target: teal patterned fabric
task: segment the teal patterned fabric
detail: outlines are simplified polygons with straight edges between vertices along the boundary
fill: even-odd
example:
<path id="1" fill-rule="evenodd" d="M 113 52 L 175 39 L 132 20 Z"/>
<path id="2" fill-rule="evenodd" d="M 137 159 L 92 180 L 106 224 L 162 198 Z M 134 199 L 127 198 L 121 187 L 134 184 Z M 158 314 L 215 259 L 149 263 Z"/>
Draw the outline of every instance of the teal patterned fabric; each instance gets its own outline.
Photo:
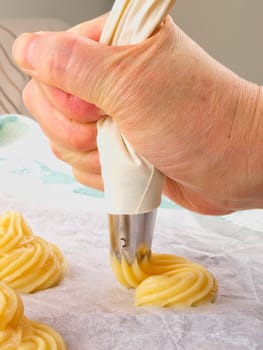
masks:
<path id="1" fill-rule="evenodd" d="M 26 116 L 10 115 L 0 115 L 0 171 L 20 177 L 28 178 L 29 181 L 37 178 L 42 184 L 49 186 L 66 186 L 69 191 L 84 196 L 88 196 L 98 198 L 103 198 L 103 193 L 88 187 L 82 185 L 77 182 L 71 174 L 70 169 L 68 169 L 52 155 L 47 141 L 43 135 L 36 122 Z M 174 203 L 167 198 L 163 196 L 162 200 L 161 207 L 166 208 L 178 208 Z"/>

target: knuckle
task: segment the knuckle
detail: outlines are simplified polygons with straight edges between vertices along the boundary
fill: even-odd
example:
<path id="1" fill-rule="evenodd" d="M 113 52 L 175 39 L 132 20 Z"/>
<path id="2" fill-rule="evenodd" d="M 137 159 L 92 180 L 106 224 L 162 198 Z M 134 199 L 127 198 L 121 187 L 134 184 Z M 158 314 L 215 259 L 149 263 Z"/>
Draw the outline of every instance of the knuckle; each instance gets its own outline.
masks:
<path id="1" fill-rule="evenodd" d="M 83 125 L 72 123 L 72 127 L 70 128 L 69 139 L 69 143 L 71 148 L 82 152 L 88 151 L 96 147 L 96 140 L 97 130 L 96 125 L 95 123 Z"/>
<path id="2" fill-rule="evenodd" d="M 84 185 L 91 186 L 92 186 L 92 181 L 93 175 L 91 173 L 87 172 L 83 172 L 83 171 L 78 169 L 74 167 L 73 170 L 73 175 L 77 181 Z"/>
<path id="3" fill-rule="evenodd" d="M 84 172 L 76 168 L 73 168 L 73 175 L 77 181 L 84 185 L 103 191 L 103 182 L 101 176 L 99 175 L 93 174 L 91 171 L 90 173 Z"/>
<path id="4" fill-rule="evenodd" d="M 95 174 L 101 174 L 101 164 L 100 164 L 98 151 L 94 151 L 96 152 L 90 152 L 89 157 L 89 158 L 85 164 L 86 167 Z"/>
<path id="5" fill-rule="evenodd" d="M 46 49 L 46 51 L 43 55 L 45 61 L 42 65 L 43 69 L 43 74 L 49 77 L 49 83 L 54 83 L 59 79 L 60 80 L 69 69 L 72 61 L 72 56 L 75 50 L 76 42 L 75 38 L 67 35 L 67 34 L 57 33 L 50 42 Z"/>
<path id="6" fill-rule="evenodd" d="M 54 143 L 50 143 L 50 146 L 51 150 L 56 157 L 57 158 L 60 160 L 64 161 L 65 159 L 65 157 L 63 153 Z"/>
<path id="7" fill-rule="evenodd" d="M 29 108 L 31 104 L 30 105 L 30 101 L 32 101 L 32 97 L 34 93 L 35 84 L 32 80 L 28 83 L 27 83 L 23 90 L 22 94 L 22 98 L 27 108 Z"/>

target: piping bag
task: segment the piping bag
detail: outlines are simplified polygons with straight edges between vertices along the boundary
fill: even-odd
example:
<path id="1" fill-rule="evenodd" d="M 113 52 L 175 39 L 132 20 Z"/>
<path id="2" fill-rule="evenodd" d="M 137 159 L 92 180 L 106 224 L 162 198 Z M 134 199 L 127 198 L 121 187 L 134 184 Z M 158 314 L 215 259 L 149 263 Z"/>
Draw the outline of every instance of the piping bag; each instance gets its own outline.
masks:
<path id="1" fill-rule="evenodd" d="M 149 162 L 137 153 L 121 133 L 117 125 L 109 115 L 98 121 L 98 134 L 97 139 L 103 177 L 106 206 L 109 217 L 109 223 L 111 254 L 121 261 L 123 256 L 130 265 L 135 259 L 139 260 L 145 255 L 150 253 L 157 210 L 160 204 L 163 182 L 163 175 Z M 116 0 L 107 20 L 100 39 L 101 43 L 118 46 L 123 45 L 135 44 L 147 39 L 162 22 L 175 3 L 175 0 Z"/>

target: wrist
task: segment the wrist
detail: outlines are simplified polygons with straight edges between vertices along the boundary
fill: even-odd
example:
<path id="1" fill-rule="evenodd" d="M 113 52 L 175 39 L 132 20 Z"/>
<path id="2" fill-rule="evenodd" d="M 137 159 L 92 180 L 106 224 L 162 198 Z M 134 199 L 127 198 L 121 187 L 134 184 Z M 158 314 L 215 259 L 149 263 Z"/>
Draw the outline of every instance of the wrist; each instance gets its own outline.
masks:
<path id="1" fill-rule="evenodd" d="M 261 205 L 256 207 L 263 208 L 263 87 L 254 85 L 251 89 L 254 96 L 254 98 L 248 99 L 248 104 L 250 111 L 250 128 L 249 151 L 248 169 L 250 172 L 249 178 L 250 182 L 252 198 L 255 199 L 255 205 Z"/>
<path id="2" fill-rule="evenodd" d="M 236 185 L 235 194 L 239 200 L 238 208 L 233 209 L 244 209 L 263 208 L 263 145 L 262 141 L 263 129 L 263 88 L 250 82 L 240 79 L 240 91 L 238 99 L 236 101 L 236 109 L 229 137 L 233 136 L 234 148 L 237 152 L 232 153 L 237 157 L 233 162 L 236 170 L 234 172 L 236 180 L 232 180 Z"/>

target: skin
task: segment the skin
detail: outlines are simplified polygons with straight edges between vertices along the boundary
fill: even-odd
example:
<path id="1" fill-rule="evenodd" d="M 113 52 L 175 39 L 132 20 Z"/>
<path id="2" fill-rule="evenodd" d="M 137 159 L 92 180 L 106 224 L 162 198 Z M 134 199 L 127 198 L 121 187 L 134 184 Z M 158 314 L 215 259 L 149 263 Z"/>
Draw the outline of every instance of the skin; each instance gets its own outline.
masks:
<path id="1" fill-rule="evenodd" d="M 53 151 L 57 157 L 71 165 L 76 179 L 89 186 L 103 190 L 99 158 L 96 142 L 97 130 L 96 121 L 104 115 L 110 115 L 118 124 L 122 133 L 138 152 L 165 174 L 164 194 L 182 206 L 196 212 L 213 215 L 220 215 L 243 209 L 263 208 L 263 92 L 262 87 L 242 79 L 211 57 L 176 26 L 169 16 L 164 24 L 152 37 L 137 45 L 117 47 L 109 47 L 98 42 L 106 17 L 102 16 L 94 20 L 81 24 L 67 32 L 24 34 L 17 39 L 13 48 L 13 56 L 19 66 L 33 77 L 23 93 L 25 103 L 49 139 Z"/>

